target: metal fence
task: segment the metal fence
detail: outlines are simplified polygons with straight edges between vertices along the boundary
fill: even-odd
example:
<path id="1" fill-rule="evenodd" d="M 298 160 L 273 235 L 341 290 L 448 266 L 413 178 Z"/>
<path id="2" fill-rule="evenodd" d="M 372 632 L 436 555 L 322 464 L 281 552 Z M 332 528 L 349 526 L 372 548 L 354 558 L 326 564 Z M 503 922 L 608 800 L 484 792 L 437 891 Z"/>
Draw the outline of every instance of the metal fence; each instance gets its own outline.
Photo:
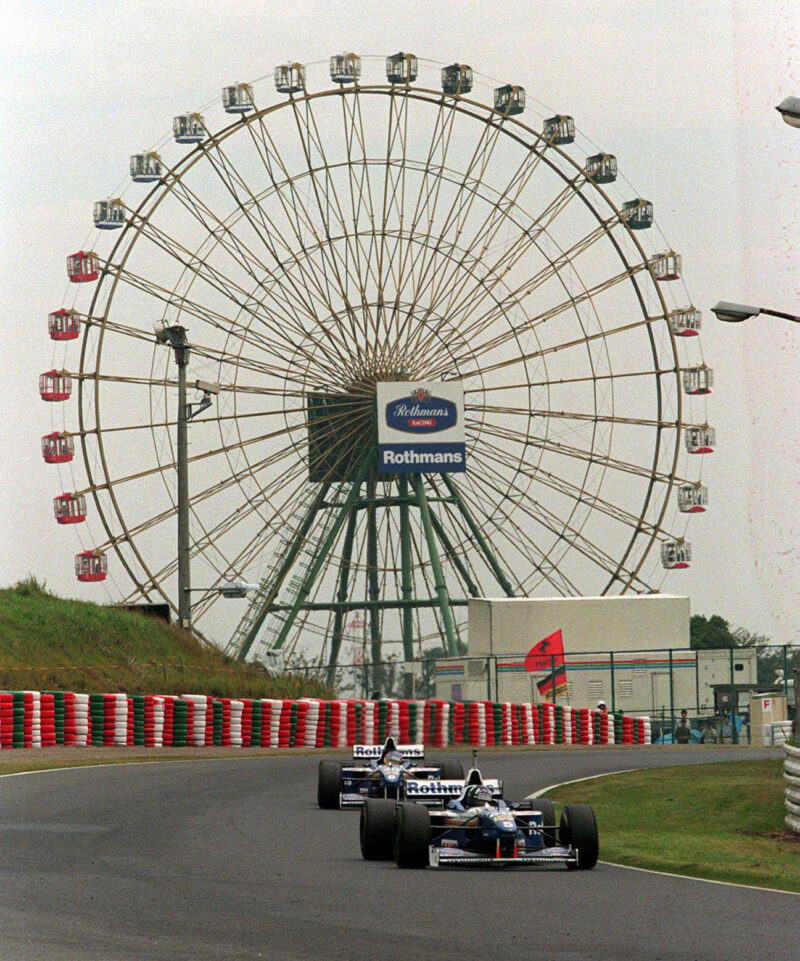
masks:
<path id="1" fill-rule="evenodd" d="M 602 699 L 610 710 L 631 714 L 646 714 L 652 718 L 654 738 L 673 732 L 682 710 L 686 710 L 694 730 L 711 725 L 719 736 L 737 742 L 749 736 L 748 714 L 750 695 L 770 694 L 785 697 L 790 719 L 795 711 L 794 669 L 800 668 L 800 647 L 786 645 L 701 650 L 672 648 L 605 652 L 570 652 L 561 660 L 553 655 L 550 672 L 526 673 L 524 654 L 424 658 L 410 662 L 392 658 L 378 664 L 364 663 L 337 665 L 333 672 L 327 667 L 299 662 L 286 664 L 283 669 L 332 683 L 338 697 L 369 698 L 441 698 L 452 701 L 471 700 L 526 702 L 548 701 L 576 707 L 593 707 Z M 727 722 L 731 730 L 723 735 Z"/>

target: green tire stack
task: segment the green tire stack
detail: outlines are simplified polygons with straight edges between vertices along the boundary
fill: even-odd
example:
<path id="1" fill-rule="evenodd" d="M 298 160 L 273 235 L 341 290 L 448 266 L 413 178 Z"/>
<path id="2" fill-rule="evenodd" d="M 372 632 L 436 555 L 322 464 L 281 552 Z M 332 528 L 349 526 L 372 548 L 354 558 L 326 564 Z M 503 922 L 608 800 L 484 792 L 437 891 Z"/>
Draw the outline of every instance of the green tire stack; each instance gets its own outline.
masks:
<path id="1" fill-rule="evenodd" d="M 13 691 L 13 723 L 12 748 L 24 748 L 25 697 L 23 691 Z"/>
<path id="2" fill-rule="evenodd" d="M 494 745 L 503 744 L 503 711 L 502 704 L 497 702 L 492 702 L 492 708 L 494 724 Z"/>
<path id="3" fill-rule="evenodd" d="M 262 704 L 261 700 L 253 698 L 252 703 L 251 728 L 251 746 L 261 746 L 261 736 L 263 723 Z"/>
<path id="4" fill-rule="evenodd" d="M 134 746 L 145 746 L 145 695 L 131 695 L 133 715 L 133 742 Z"/>
<path id="5" fill-rule="evenodd" d="M 214 700 L 212 704 L 213 713 L 212 726 L 212 737 L 214 746 L 222 746 L 223 715 L 223 707 L 222 702 L 218 700 Z"/>
<path id="6" fill-rule="evenodd" d="M 378 701 L 377 714 L 377 743 L 382 743 L 386 740 L 387 732 L 388 703 L 384 700 Z"/>
<path id="7" fill-rule="evenodd" d="M 623 716 L 623 712 L 617 712 L 613 714 L 613 721 L 615 742 L 618 744 L 622 744 L 622 730 L 623 724 L 622 720 Z"/>
<path id="8" fill-rule="evenodd" d="M 564 729 L 563 706 L 558 704 L 555 706 L 554 719 L 554 730 L 555 742 L 559 744 L 564 743 Z"/>
<path id="9" fill-rule="evenodd" d="M 323 747 L 331 747 L 331 714 L 332 706 L 330 702 L 326 701 L 321 705 L 322 709 L 322 713 L 321 720 L 323 724 L 324 735 L 323 736 Z"/>
<path id="10" fill-rule="evenodd" d="M 290 731 L 289 746 L 295 746 L 295 742 L 298 716 L 298 706 L 296 701 L 291 703 L 290 714 Z"/>
<path id="11" fill-rule="evenodd" d="M 91 738 L 90 742 L 92 746 L 103 746 L 104 742 L 104 727 L 105 717 L 104 698 L 103 694 L 89 694 L 89 715 L 91 726 Z"/>
<path id="12" fill-rule="evenodd" d="M 416 701 L 411 701 L 408 706 L 409 716 L 409 738 L 412 743 L 418 743 L 418 715 L 419 707 Z"/>
<path id="13" fill-rule="evenodd" d="M 173 719 L 172 746 L 181 747 L 187 746 L 188 723 L 188 702 L 177 697 L 173 702 Z"/>

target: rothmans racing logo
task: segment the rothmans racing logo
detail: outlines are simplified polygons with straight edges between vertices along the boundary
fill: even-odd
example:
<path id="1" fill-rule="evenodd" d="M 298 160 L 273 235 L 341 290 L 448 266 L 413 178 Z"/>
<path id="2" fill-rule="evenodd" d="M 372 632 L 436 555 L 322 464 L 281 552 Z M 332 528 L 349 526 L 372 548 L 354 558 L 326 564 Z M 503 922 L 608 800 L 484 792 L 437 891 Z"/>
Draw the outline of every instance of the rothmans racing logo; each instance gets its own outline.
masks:
<path id="1" fill-rule="evenodd" d="M 416 388 L 407 399 L 395 399 L 386 404 L 386 423 L 390 428 L 412 434 L 427 434 L 452 429 L 457 423 L 457 405 L 449 400 L 432 396 L 431 392 L 424 388 Z"/>

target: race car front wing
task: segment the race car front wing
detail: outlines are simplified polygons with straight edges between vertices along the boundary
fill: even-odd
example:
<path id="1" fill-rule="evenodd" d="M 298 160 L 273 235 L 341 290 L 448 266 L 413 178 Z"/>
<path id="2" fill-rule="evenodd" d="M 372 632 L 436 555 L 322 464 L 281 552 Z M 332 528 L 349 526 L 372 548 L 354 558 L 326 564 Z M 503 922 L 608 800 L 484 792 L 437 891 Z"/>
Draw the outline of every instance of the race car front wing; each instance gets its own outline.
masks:
<path id="1" fill-rule="evenodd" d="M 559 847 L 545 848 L 529 852 L 519 852 L 516 857 L 496 856 L 475 853 L 455 848 L 444 848 L 434 845 L 429 846 L 429 863 L 431 867 L 437 868 L 461 865 L 496 865 L 503 864 L 520 866 L 532 864 L 542 865 L 548 864 L 578 865 L 578 850 L 569 848 Z"/>

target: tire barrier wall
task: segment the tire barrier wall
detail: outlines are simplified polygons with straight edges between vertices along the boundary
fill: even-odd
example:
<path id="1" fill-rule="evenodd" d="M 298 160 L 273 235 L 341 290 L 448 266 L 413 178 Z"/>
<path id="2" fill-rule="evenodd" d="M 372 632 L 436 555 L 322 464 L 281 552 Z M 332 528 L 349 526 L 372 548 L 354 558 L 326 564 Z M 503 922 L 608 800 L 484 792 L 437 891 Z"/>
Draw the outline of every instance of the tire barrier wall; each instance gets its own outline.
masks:
<path id="1" fill-rule="evenodd" d="M 783 747 L 785 756 L 783 768 L 783 774 L 785 785 L 785 806 L 787 813 L 785 819 L 785 826 L 793 832 L 800 833 L 800 747 L 795 746 L 784 743 Z"/>
<path id="2" fill-rule="evenodd" d="M 460 744 L 477 746 L 650 744 L 651 719 L 559 705 L 481 701 L 455 702 L 440 700 L 296 700 L 215 698 L 204 695 L 127 695 L 123 693 L 89 694 L 68 692 L 0 691 L 0 748 L 67 746 L 100 746 L 189 747 L 194 746 L 347 747 L 357 743 L 382 744 L 389 734 L 402 743 L 422 743 L 436 748 Z"/>

